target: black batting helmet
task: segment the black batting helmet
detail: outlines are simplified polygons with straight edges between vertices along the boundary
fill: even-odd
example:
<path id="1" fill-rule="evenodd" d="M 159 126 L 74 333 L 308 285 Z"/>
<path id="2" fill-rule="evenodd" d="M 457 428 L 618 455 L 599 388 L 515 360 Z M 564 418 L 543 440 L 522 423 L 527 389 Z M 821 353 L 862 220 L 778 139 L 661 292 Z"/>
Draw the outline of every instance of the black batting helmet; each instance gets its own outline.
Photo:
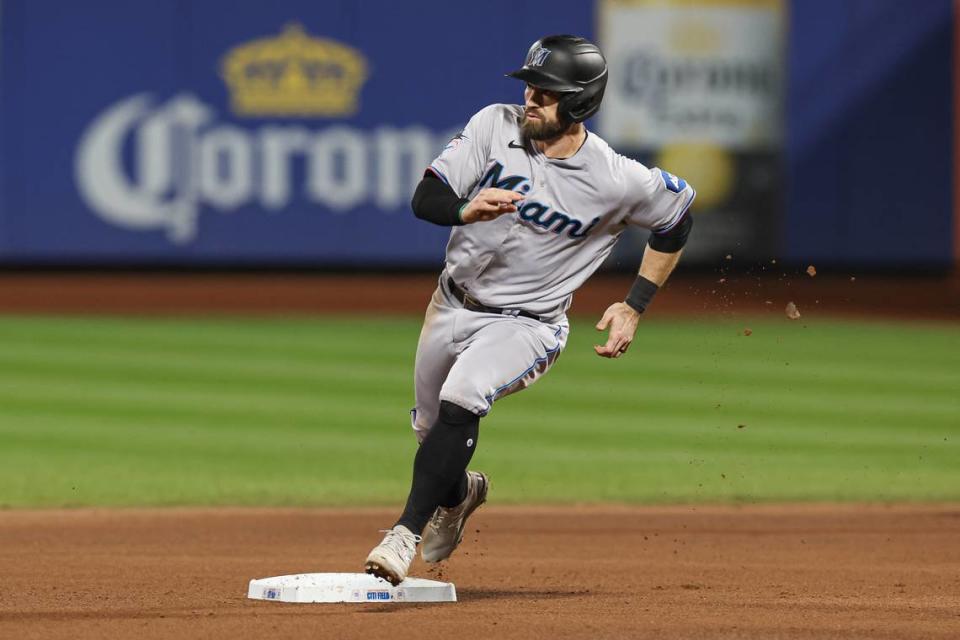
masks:
<path id="1" fill-rule="evenodd" d="M 581 37 L 569 35 L 551 35 L 536 41 L 529 50 L 523 67 L 507 75 L 539 88 L 563 94 L 558 105 L 558 114 L 571 122 L 581 122 L 594 114 L 600 107 L 607 80 L 607 67 L 605 59 L 598 46 Z"/>

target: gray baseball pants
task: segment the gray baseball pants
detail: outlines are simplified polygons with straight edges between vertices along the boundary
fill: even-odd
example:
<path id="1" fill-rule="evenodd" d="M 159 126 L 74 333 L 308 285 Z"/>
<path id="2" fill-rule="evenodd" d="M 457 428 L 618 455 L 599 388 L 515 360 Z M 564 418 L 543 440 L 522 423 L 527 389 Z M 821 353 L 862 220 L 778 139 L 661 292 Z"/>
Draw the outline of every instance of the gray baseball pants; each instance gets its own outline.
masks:
<path id="1" fill-rule="evenodd" d="M 542 322 L 529 318 L 466 310 L 447 288 L 447 275 L 444 271 L 427 309 L 417 349 L 415 368 L 415 388 L 416 404 L 411 413 L 413 429 L 421 442 L 437 418 L 440 401 L 452 402 L 480 416 L 488 414 L 495 400 L 528 387 L 547 372 L 565 346 L 569 332 L 569 325 L 565 317 L 555 324 Z"/>

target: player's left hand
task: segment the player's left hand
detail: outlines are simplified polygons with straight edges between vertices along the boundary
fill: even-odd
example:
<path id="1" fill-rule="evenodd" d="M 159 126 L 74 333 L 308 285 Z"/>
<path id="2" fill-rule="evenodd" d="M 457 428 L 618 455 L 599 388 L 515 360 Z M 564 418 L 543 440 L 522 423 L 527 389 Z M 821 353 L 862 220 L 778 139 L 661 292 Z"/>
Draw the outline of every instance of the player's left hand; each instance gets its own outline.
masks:
<path id="1" fill-rule="evenodd" d="M 618 358 L 626 352 L 633 340 L 634 335 L 639 322 L 640 314 L 624 302 L 618 302 L 609 306 L 596 326 L 597 331 L 609 330 L 608 339 L 605 345 L 594 345 L 595 352 L 601 357 Z"/>

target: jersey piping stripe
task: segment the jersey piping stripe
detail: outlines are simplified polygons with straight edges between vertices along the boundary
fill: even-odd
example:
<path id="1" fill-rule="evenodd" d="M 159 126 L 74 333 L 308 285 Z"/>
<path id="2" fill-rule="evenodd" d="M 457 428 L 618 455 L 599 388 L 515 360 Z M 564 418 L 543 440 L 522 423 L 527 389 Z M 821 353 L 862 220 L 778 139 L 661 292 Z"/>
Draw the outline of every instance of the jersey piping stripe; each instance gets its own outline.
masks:
<path id="1" fill-rule="evenodd" d="M 430 165 L 427 170 L 432 172 L 446 184 L 449 186 L 449 181 L 443 173 L 437 169 L 432 165 Z"/>
<path id="2" fill-rule="evenodd" d="M 687 213 L 696 197 L 696 192 L 691 185 L 691 195 L 678 216 L 668 225 L 653 232 L 653 233 L 660 234 L 666 233 L 679 224 Z"/>
<path id="3" fill-rule="evenodd" d="M 558 341 L 558 345 L 554 348 L 546 351 L 546 356 L 537 358 L 531 366 L 518 376 L 509 382 L 496 389 L 492 394 L 485 397 L 488 403 L 492 404 L 498 395 L 505 390 L 511 387 L 518 382 L 538 366 L 549 361 L 554 356 L 559 352 L 561 345 Z M 559 340 L 562 331 L 562 328 L 558 328 L 553 336 Z"/>

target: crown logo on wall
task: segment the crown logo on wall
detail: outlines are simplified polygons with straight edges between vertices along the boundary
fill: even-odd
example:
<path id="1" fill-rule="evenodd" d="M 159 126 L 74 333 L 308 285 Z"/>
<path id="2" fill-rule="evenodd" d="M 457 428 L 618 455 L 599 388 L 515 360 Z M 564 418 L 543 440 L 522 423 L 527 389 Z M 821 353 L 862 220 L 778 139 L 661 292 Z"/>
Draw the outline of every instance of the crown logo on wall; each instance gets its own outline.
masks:
<path id="1" fill-rule="evenodd" d="M 231 108 L 237 114 L 243 116 L 327 116 L 350 115 L 356 112 L 359 89 L 367 77 L 366 61 L 360 52 L 333 40 L 309 36 L 300 24 L 289 24 L 279 36 L 259 39 L 233 48 L 223 58 L 222 70 L 224 79 L 231 94 Z"/>

